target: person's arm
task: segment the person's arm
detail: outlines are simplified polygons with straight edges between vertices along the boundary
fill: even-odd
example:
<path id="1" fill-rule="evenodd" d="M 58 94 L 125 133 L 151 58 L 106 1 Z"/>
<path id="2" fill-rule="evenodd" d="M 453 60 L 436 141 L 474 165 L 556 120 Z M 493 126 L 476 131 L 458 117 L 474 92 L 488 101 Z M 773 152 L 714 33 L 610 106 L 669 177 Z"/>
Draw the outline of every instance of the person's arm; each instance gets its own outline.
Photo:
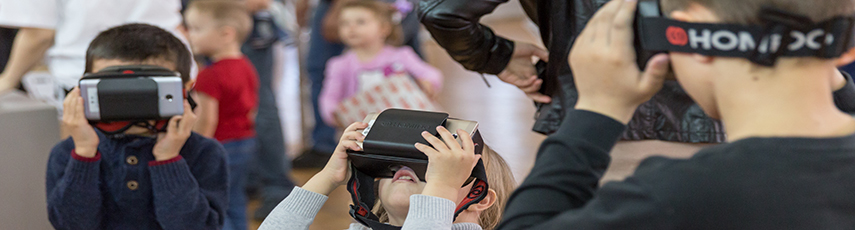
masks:
<path id="1" fill-rule="evenodd" d="M 198 154 L 192 167 L 188 163 L 181 155 L 168 160 L 152 161 L 148 165 L 152 180 L 155 214 L 158 222 L 165 229 L 218 229 L 222 227 L 226 208 L 228 201 L 228 178 L 226 158 L 226 153 L 222 146 L 212 140 L 200 138 L 196 140 L 205 140 L 201 143 L 196 143 L 192 148 L 197 148 Z"/>
<path id="2" fill-rule="evenodd" d="M 481 73 L 496 74 L 504 70 L 511 58 L 514 47 L 513 42 L 495 34 L 490 28 L 479 23 L 480 18 L 490 13 L 499 5 L 508 1 L 506 0 L 472 0 L 468 1 L 419 1 L 419 17 L 421 21 L 437 42 L 441 46 L 448 52 L 451 57 L 467 69 Z"/>
<path id="3" fill-rule="evenodd" d="M 216 130 L 218 124 L 219 108 L 219 101 L 216 99 L 203 92 L 197 92 L 197 111 L 199 119 L 194 126 L 194 131 L 205 137 L 212 138 Z"/>
<path id="4" fill-rule="evenodd" d="M 624 124 L 602 114 L 581 110 L 568 111 L 565 121 L 557 132 L 545 140 L 538 151 L 536 162 L 530 174 L 509 199 L 503 217 L 503 221 L 496 229 L 646 229 L 650 226 L 658 226 L 661 217 L 657 200 L 652 197 L 645 188 L 631 180 L 610 184 L 598 190 L 598 184 L 609 164 L 611 158 L 608 154 L 625 128 Z"/>
<path id="5" fill-rule="evenodd" d="M 83 157 L 74 152 L 73 145 L 69 139 L 55 146 L 51 152 L 47 167 L 46 182 L 48 217 L 54 228 L 59 229 L 102 229 L 102 222 L 104 214 L 102 193 L 99 183 L 101 157 L 100 153 L 96 153 L 94 157 Z"/>
<path id="6" fill-rule="evenodd" d="M 347 62 L 339 58 L 342 57 L 336 57 L 327 62 L 327 66 L 325 72 L 325 77 L 318 101 L 319 108 L 321 117 L 326 124 L 337 126 L 338 122 L 335 118 L 334 113 L 338 108 L 340 103 L 345 99 L 345 93 L 349 84 L 353 84 L 357 83 L 347 77 L 351 75 L 346 71 L 346 67 L 342 66 Z M 344 126 L 348 124 L 340 124 Z"/>
<path id="7" fill-rule="evenodd" d="M 301 188 L 295 186 L 289 196 L 279 204 L 263 222 L 259 229 L 267 230 L 270 229 L 307 229 L 326 200 L 331 192 L 348 181 L 351 175 L 350 161 L 348 159 L 346 149 L 360 151 L 362 150 L 356 142 L 364 140 L 364 136 L 358 130 L 368 128 L 366 123 L 357 122 L 348 126 L 343 133 L 339 143 L 329 160 L 322 170 L 309 179 Z"/>
<path id="8" fill-rule="evenodd" d="M 527 96 L 537 102 L 544 103 L 551 103 L 551 97 L 539 93 L 543 80 L 538 79 L 536 70 L 532 62 L 532 57 L 537 57 L 541 60 L 548 61 L 548 52 L 531 44 L 514 42 L 496 35 L 490 28 L 478 23 L 481 17 L 492 12 L 499 5 L 508 1 L 506 0 L 485 0 L 451 1 L 436 0 L 432 1 L 421 1 L 419 7 L 419 17 L 421 21 L 440 46 L 444 48 L 452 58 L 469 70 L 484 73 L 497 75 L 502 81 L 516 86 L 525 92 Z"/>
<path id="9" fill-rule="evenodd" d="M 55 30 L 51 29 L 33 28 L 25 27 L 20 29 L 15 38 L 9 59 L 7 65 L 0 75 L 0 92 L 6 91 L 15 88 L 20 82 L 23 76 L 42 61 L 48 49 L 53 46 L 54 42 Z"/>
<path id="10" fill-rule="evenodd" d="M 273 210 L 263 221 L 258 229 L 261 230 L 276 230 L 281 229 L 296 230 L 300 229 L 307 230 L 314 220 L 316 216 L 328 198 L 327 196 L 314 192 L 303 189 L 299 187 L 294 187 L 290 194 L 279 204 Z"/>
<path id="11" fill-rule="evenodd" d="M 452 229 L 454 218 L 454 214 L 456 206 L 454 201 L 443 198 L 432 196 L 416 194 L 410 196 L 410 205 L 407 217 L 401 229 L 404 230 L 425 230 L 448 229 Z"/>

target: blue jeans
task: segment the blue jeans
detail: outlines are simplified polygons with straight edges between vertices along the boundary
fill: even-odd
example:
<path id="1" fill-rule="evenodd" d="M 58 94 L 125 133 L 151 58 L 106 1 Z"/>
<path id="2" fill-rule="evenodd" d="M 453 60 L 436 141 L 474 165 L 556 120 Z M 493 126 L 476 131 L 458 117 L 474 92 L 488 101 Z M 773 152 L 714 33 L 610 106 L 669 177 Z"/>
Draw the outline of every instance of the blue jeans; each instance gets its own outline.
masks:
<path id="1" fill-rule="evenodd" d="M 246 213 L 247 197 L 245 193 L 249 162 L 258 150 L 257 140 L 253 138 L 233 141 L 222 143 L 228 155 L 229 182 L 229 205 L 226 214 L 224 230 L 246 230 L 248 226 Z"/>
<path id="2" fill-rule="evenodd" d="M 260 184 L 262 203 L 272 202 L 276 205 L 289 194 L 294 185 L 290 180 L 291 162 L 287 159 L 283 133 L 278 110 L 272 86 L 274 58 L 272 47 L 256 49 L 244 44 L 242 51 L 257 69 L 259 80 L 259 104 L 256 119 L 256 132 L 259 150 L 251 162 L 251 173 L 253 178 L 254 186 L 256 181 Z"/>

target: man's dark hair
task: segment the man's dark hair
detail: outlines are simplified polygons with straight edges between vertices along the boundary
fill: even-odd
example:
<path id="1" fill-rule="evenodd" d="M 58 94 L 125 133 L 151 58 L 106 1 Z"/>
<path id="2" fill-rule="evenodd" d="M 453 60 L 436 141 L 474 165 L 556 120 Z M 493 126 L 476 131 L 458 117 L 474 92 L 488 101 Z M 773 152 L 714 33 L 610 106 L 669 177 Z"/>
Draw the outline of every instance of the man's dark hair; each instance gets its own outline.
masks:
<path id="1" fill-rule="evenodd" d="M 762 24 L 759 14 L 764 7 L 769 7 L 806 16 L 815 22 L 819 22 L 827 20 L 836 16 L 851 15 L 855 10 L 855 1 L 849 0 L 661 0 L 663 11 L 667 14 L 675 10 L 686 9 L 691 3 L 696 3 L 708 8 L 712 11 L 725 23 L 732 23 L 748 25 L 755 24 Z"/>
<path id="2" fill-rule="evenodd" d="M 156 26 L 145 24 L 128 24 L 114 27 L 102 32 L 91 42 L 86 53 L 85 73 L 92 73 L 93 60 L 118 60 L 130 62 L 140 62 L 152 59 L 160 59 L 172 62 L 175 64 L 176 71 L 180 73 L 183 82 L 186 83 L 190 78 L 190 72 L 192 64 L 192 55 L 182 41 L 169 32 Z"/>

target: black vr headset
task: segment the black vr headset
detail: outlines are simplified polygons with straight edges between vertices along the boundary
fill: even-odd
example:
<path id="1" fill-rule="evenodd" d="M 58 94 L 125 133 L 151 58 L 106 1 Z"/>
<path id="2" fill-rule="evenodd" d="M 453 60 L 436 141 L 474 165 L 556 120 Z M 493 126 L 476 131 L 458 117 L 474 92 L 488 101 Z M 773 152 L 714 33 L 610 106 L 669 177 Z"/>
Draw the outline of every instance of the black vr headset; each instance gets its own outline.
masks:
<path id="1" fill-rule="evenodd" d="M 370 126 L 361 132 L 366 135 L 364 140 L 361 144 L 363 151 L 347 151 L 348 157 L 351 161 L 352 175 L 347 186 L 353 200 L 350 213 L 353 218 L 364 225 L 376 230 L 395 229 L 401 228 L 378 222 L 379 218 L 371 211 L 375 203 L 375 178 L 393 178 L 396 171 L 404 166 L 413 170 L 423 182 L 428 163 L 428 157 L 417 149 L 413 144 L 418 143 L 429 145 L 420 134 L 425 130 L 438 137 L 436 127 L 443 126 L 450 130 L 462 129 L 470 134 L 475 145 L 475 154 L 481 154 L 484 146 L 483 140 L 477 128 L 478 122 L 449 118 L 449 114 L 432 112 L 394 109 L 388 109 L 379 114 L 368 115 L 365 120 Z M 471 205 L 479 202 L 486 196 L 488 187 L 485 168 L 482 160 L 479 160 L 471 173 L 470 180 L 460 187 L 473 183 L 472 189 L 456 208 L 455 217 Z"/>
<path id="2" fill-rule="evenodd" d="M 839 57 L 855 45 L 855 37 L 852 30 L 855 25 L 855 17 L 837 17 L 817 23 L 804 16 L 773 9 L 765 9 L 759 14 L 765 25 L 751 25 L 691 23 L 672 20 L 665 17 L 660 9 L 659 0 L 639 0 L 636 14 L 635 29 L 635 43 L 638 65 L 642 70 L 653 55 L 664 52 L 679 52 L 700 54 L 709 56 L 736 57 L 745 58 L 762 66 L 774 66 L 779 57 L 815 57 L 829 59 Z"/>
<path id="3" fill-rule="evenodd" d="M 85 74 L 79 82 L 81 96 L 84 100 L 84 114 L 91 124 L 109 136 L 118 135 L 133 126 L 138 126 L 146 128 L 154 132 L 164 132 L 169 119 L 173 116 L 184 114 L 183 102 L 185 98 L 184 86 L 180 74 L 162 67 L 145 65 L 132 65 L 130 66 L 118 66 L 108 67 L 96 73 Z M 196 104 L 188 97 L 192 108 Z M 158 121 L 151 125 L 152 120 Z"/>

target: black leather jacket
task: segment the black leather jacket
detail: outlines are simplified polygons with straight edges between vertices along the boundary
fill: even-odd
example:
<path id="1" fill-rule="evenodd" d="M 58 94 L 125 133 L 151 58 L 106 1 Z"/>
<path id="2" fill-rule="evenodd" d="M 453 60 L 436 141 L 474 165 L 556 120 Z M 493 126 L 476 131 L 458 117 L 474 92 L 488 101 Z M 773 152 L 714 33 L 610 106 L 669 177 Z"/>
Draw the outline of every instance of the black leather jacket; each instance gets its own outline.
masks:
<path id="1" fill-rule="evenodd" d="M 546 134 L 552 133 L 559 127 L 565 108 L 573 108 L 578 98 L 572 74 L 567 60 L 571 46 L 594 12 L 609 0 L 520 0 L 527 16 L 539 26 L 542 40 L 549 51 L 549 63 L 538 66 L 539 75 L 544 79 L 545 83 L 541 91 L 553 97 L 552 104 L 539 104 L 534 131 Z M 450 55 L 467 69 L 482 73 L 497 74 L 504 69 L 512 56 L 513 42 L 497 35 L 488 27 L 478 23 L 481 17 L 492 12 L 496 7 L 508 0 L 423 0 L 419 6 L 419 18 L 440 46 L 444 47 Z M 676 81 L 666 81 L 664 88 L 650 100 L 639 107 L 621 139 L 628 140 L 638 140 L 655 139 L 669 141 L 696 143 L 722 143 L 726 138 L 721 122 L 706 116 L 699 106 L 693 102 Z M 845 88 L 835 92 L 835 101 L 842 110 L 851 113 L 855 112 L 855 86 L 847 74 L 848 82 Z"/>

